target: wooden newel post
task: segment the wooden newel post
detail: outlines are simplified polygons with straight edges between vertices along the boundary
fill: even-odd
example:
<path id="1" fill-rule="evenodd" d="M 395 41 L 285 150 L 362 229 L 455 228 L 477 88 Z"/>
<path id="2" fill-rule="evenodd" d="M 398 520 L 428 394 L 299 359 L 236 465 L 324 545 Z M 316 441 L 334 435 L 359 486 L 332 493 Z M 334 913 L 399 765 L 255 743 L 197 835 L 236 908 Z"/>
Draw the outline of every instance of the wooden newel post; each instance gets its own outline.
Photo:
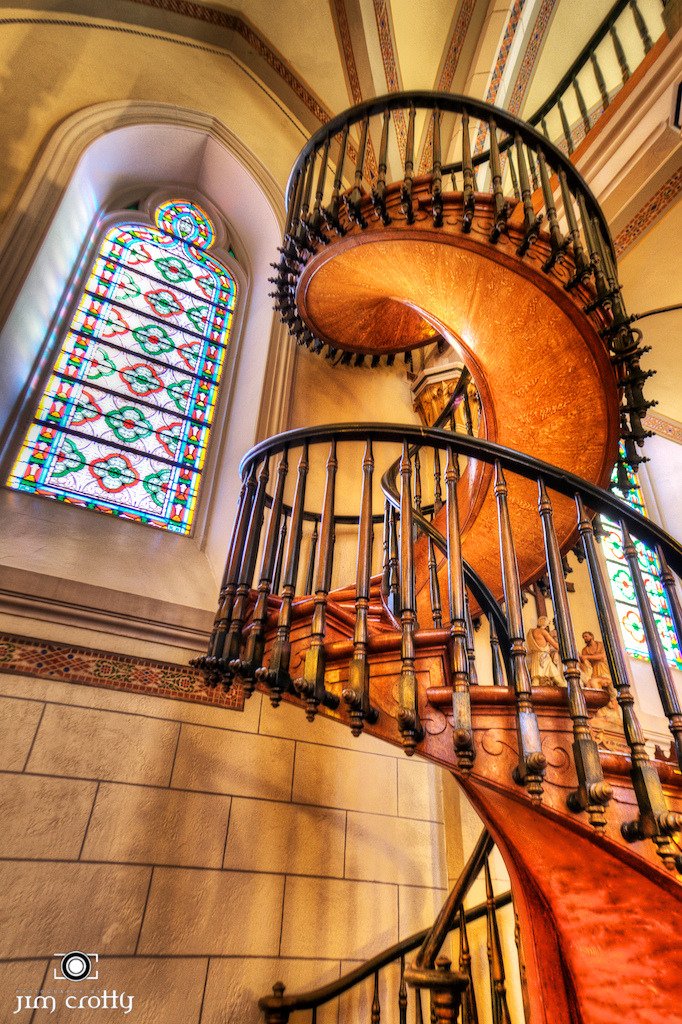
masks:
<path id="1" fill-rule="evenodd" d="M 278 982 L 273 985 L 273 995 L 259 1000 L 259 1007 L 262 1011 L 265 1024 L 288 1024 L 290 1013 L 290 1008 L 284 1004 L 284 995 L 285 987 L 282 982 Z"/>
<path id="2" fill-rule="evenodd" d="M 431 991 L 431 1004 L 434 1011 L 437 1024 L 456 1024 L 458 1018 L 463 987 L 461 983 L 461 975 L 450 972 L 451 962 L 446 956 L 440 956 L 436 962 L 436 980 Z M 442 976 L 442 983 L 438 985 L 438 975 Z"/>

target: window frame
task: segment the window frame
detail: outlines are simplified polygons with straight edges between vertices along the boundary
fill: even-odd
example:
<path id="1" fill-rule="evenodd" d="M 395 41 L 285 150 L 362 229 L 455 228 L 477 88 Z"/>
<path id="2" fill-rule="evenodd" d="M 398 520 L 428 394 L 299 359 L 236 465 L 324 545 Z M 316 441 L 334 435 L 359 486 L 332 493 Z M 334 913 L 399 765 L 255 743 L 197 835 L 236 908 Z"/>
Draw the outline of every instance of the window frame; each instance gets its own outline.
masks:
<path id="1" fill-rule="evenodd" d="M 203 207 L 216 227 L 216 240 L 207 252 L 236 280 L 237 294 L 212 424 L 209 433 L 204 465 L 201 471 L 197 501 L 190 530 L 183 533 L 113 515 L 106 516 L 111 520 L 120 520 L 123 527 L 151 529 L 155 535 L 170 536 L 193 543 L 204 549 L 216 481 L 216 473 L 228 428 L 240 345 L 250 298 L 250 278 L 239 240 L 224 213 L 201 192 L 183 185 L 165 185 L 143 193 L 129 189 L 96 215 L 68 274 L 60 299 L 55 308 L 24 393 L 22 402 L 6 444 L 1 467 L 3 489 L 24 499 L 33 499 L 58 504 L 52 499 L 8 486 L 7 481 L 45 391 L 74 316 L 81 302 L 84 289 L 107 233 L 115 226 L 138 225 L 159 230 L 152 215 L 160 203 L 172 199 L 194 202 Z M 59 502 L 72 513 L 92 513 L 96 510 Z M 123 205 L 138 203 L 138 210 Z M 228 250 L 228 246 L 233 247 L 235 257 Z"/>

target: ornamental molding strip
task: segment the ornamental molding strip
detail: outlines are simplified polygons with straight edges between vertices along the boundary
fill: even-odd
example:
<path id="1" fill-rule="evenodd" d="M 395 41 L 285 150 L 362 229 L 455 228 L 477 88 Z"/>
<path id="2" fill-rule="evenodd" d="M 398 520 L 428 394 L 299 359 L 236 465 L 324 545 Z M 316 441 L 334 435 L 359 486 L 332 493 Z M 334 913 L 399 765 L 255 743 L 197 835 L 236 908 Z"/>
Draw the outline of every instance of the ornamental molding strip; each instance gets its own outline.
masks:
<path id="1" fill-rule="evenodd" d="M 631 248 L 674 204 L 682 191 L 682 167 L 679 167 L 645 204 L 616 237 L 614 241 L 616 252 L 619 258 Z M 647 422 L 661 418 L 650 414 L 647 418 Z M 657 429 L 652 426 L 648 429 Z"/>
<path id="2" fill-rule="evenodd" d="M 9 634 L 0 634 L 0 672 L 64 683 L 70 683 L 195 703 L 237 711 L 244 710 L 244 694 L 240 683 L 235 683 L 227 693 L 220 687 L 210 690 L 206 687 L 202 672 L 189 666 L 129 656 Z"/>
<path id="3" fill-rule="evenodd" d="M 649 412 L 643 422 L 644 428 L 652 431 L 657 435 L 672 441 L 678 444 L 682 444 L 682 423 L 681 423 L 662 414 Z"/>

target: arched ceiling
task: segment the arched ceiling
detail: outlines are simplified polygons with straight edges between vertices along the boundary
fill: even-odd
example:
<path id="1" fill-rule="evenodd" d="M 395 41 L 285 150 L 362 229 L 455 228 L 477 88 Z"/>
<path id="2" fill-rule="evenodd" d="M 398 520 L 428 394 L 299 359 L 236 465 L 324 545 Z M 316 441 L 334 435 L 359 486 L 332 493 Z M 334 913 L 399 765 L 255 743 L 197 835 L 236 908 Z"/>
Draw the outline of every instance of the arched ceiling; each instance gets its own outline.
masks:
<path id="1" fill-rule="evenodd" d="M 438 89 L 469 94 L 526 115 L 548 94 L 612 6 L 612 0 L 506 0 L 368 0 L 232 0 L 109 0 L 104 11 L 100 0 L 42 0 L 40 11 L 86 16 L 167 32 L 231 50 L 278 97 L 309 135 L 331 116 L 364 99 L 402 89 Z M 37 4 L 19 0 L 10 6 L 37 9 Z"/>

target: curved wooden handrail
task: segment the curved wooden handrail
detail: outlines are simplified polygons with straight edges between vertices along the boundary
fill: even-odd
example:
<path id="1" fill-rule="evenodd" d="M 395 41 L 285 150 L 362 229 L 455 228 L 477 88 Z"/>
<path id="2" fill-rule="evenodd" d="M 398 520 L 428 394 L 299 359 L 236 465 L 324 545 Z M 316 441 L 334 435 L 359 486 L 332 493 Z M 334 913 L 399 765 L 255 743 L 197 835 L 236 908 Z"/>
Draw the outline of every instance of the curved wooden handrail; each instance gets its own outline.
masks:
<path id="1" fill-rule="evenodd" d="M 671 568 L 678 576 L 682 576 L 682 545 L 654 523 L 635 511 L 627 502 L 565 470 L 484 439 L 428 428 L 409 427 L 400 424 L 352 423 L 342 423 L 311 428 L 299 428 L 276 435 L 255 445 L 244 457 L 240 465 L 240 476 L 244 481 L 251 467 L 265 457 L 305 443 L 323 443 L 335 438 L 337 442 L 367 440 L 414 444 L 428 444 L 444 452 L 448 449 L 493 465 L 499 462 L 503 468 L 532 481 L 542 478 L 546 486 L 572 499 L 578 494 L 592 511 L 616 518 L 626 523 L 638 539 L 653 546 L 660 546 Z M 390 501 L 395 501 L 395 492 L 391 481 L 386 481 L 385 492 Z"/>

